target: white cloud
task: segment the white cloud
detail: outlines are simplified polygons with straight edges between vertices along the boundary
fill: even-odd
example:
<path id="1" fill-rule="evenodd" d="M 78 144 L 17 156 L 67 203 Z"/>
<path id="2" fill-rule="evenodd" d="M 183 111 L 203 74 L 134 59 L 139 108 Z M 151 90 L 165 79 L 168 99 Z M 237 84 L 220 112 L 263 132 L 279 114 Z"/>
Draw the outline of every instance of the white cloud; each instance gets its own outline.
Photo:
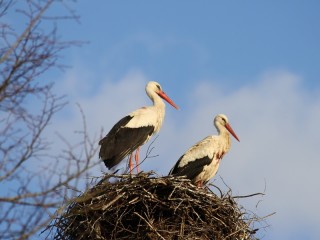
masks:
<path id="1" fill-rule="evenodd" d="M 314 190 L 318 188 L 319 180 L 317 176 L 320 165 L 316 144 L 320 143 L 319 139 L 320 131 L 316 124 L 320 121 L 320 99 L 318 95 L 308 96 L 303 88 L 302 79 L 287 72 L 271 72 L 261 77 L 257 84 L 251 86 L 247 86 L 227 95 L 220 92 L 213 95 L 215 87 L 207 82 L 205 87 L 201 86 L 195 91 L 196 96 L 202 95 L 198 98 L 198 104 L 187 119 L 190 119 L 189 128 L 184 130 L 184 136 L 180 139 L 188 139 L 188 133 L 200 132 L 209 125 L 212 129 L 207 134 L 213 132 L 212 121 L 213 115 L 222 112 L 227 114 L 234 129 L 240 138 L 240 143 L 233 141 L 232 149 L 222 162 L 219 173 L 232 189 L 238 193 L 250 193 L 263 190 L 265 182 L 267 186 L 266 197 L 262 205 L 272 211 L 277 211 L 277 215 L 270 219 L 274 231 L 288 239 L 294 226 L 298 229 L 299 225 L 308 221 L 312 224 L 318 220 L 319 211 L 315 214 L 314 207 L 320 194 Z M 199 135 L 199 140 L 206 135 Z"/>
<path id="2" fill-rule="evenodd" d="M 241 142 L 232 141 L 233 146 L 223 160 L 216 178 L 217 184 L 221 184 L 220 175 L 233 190 L 234 194 L 247 194 L 263 191 L 266 183 L 266 194 L 258 210 L 260 214 L 266 214 L 276 211 L 276 215 L 270 218 L 269 222 L 272 226 L 270 233 L 266 232 L 266 239 L 292 239 L 295 232 L 300 230 L 301 225 L 308 227 L 313 237 L 320 237 L 320 230 L 316 227 L 320 211 L 315 211 L 320 194 L 317 190 L 319 183 L 318 172 L 320 168 L 320 162 L 318 158 L 318 149 L 320 130 L 317 126 L 320 121 L 320 97 L 316 95 L 309 95 L 303 87 L 303 80 L 294 74 L 283 71 L 266 73 L 253 85 L 247 85 L 237 90 L 227 93 L 222 90 L 216 82 L 200 81 L 196 89 L 179 93 L 188 92 L 195 101 L 184 109 L 177 111 L 167 105 L 166 118 L 162 129 L 154 145 L 155 149 L 153 153 L 161 155 L 156 158 L 148 159 L 142 166 L 143 171 L 154 169 L 161 174 L 166 174 L 184 151 L 197 141 L 210 134 L 216 134 L 213 124 L 213 117 L 219 113 L 225 113 L 228 117 Z M 80 114 L 73 102 L 80 103 L 86 115 L 89 133 L 98 133 L 102 126 L 106 134 L 114 123 L 126 114 L 139 107 L 151 104 L 143 90 L 148 79 L 142 72 L 132 71 L 116 82 L 106 78 L 97 89 L 94 95 L 82 97 L 82 90 L 76 90 L 78 85 L 83 83 L 81 74 L 75 77 L 67 76 L 66 80 L 61 83 L 66 92 L 71 91 L 71 103 L 68 107 L 69 115 L 67 119 L 62 116 L 54 123 L 54 128 L 66 133 L 76 129 L 81 126 Z M 251 208 L 260 198 L 248 200 L 248 204 Z M 143 155 L 150 142 L 141 150 Z M 174 100 L 176 96 L 170 96 Z"/>
<path id="3" fill-rule="evenodd" d="M 76 104 L 79 104 L 85 113 L 88 126 L 88 131 L 92 133 L 94 132 L 98 133 L 103 126 L 106 131 L 122 117 L 136 108 L 149 104 L 144 88 L 147 81 L 146 77 L 140 71 L 134 71 L 130 72 L 117 82 L 113 82 L 112 79 L 103 79 L 99 86 L 95 86 L 96 89 L 94 94 L 88 94 L 85 86 L 90 85 L 90 81 L 83 76 L 81 70 L 77 75 L 77 69 L 66 75 L 66 79 L 59 84 L 58 88 L 64 90 L 68 97 L 69 103 L 70 103 L 58 117 L 55 122 L 56 124 L 62 132 L 68 132 L 81 129 L 82 121 L 79 109 Z"/>

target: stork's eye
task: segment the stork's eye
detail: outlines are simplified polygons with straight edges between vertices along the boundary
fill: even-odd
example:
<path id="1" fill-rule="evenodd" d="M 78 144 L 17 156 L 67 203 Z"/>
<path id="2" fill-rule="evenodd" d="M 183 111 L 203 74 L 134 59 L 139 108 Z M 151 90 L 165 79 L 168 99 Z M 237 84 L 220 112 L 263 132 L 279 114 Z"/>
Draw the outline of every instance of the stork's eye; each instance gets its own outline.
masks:
<path id="1" fill-rule="evenodd" d="M 161 89 L 160 85 L 156 85 L 159 91 L 160 89 L 161 91 Z"/>
<path id="2" fill-rule="evenodd" d="M 222 119 L 225 125 L 227 123 L 225 118 L 222 118 Z"/>

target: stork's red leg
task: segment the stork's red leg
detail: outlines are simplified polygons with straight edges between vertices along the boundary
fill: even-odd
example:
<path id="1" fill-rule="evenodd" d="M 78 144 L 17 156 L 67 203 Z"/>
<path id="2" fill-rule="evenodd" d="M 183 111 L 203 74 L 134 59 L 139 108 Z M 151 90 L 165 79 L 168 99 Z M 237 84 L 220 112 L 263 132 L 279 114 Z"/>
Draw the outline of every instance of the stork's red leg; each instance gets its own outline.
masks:
<path id="1" fill-rule="evenodd" d="M 129 162 L 130 174 L 132 174 L 133 166 L 132 157 L 133 153 L 130 154 Z"/>
<path id="2" fill-rule="evenodd" d="M 139 157 L 140 147 L 138 147 L 136 151 L 135 158 L 136 164 L 136 168 L 138 174 L 140 172 L 139 163 Z"/>

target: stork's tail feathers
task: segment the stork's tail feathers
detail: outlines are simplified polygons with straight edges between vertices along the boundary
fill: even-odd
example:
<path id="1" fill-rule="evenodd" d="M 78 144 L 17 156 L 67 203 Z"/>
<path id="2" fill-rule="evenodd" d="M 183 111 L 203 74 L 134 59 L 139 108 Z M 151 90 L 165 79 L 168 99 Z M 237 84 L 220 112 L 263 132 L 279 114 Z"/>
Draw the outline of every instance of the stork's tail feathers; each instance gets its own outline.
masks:
<path id="1" fill-rule="evenodd" d="M 105 165 L 109 170 L 116 165 L 115 160 L 116 159 L 104 159 L 103 161 Z"/>

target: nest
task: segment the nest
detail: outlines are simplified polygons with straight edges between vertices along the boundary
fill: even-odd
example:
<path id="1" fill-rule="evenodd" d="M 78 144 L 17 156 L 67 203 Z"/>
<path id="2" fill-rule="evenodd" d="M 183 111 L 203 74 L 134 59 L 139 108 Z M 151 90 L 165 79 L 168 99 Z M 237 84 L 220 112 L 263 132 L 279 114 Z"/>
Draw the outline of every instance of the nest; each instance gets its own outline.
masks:
<path id="1" fill-rule="evenodd" d="M 240 207 L 229 193 L 219 196 L 215 194 L 208 188 L 201 189 L 191 184 L 189 180 L 181 177 L 175 178 L 171 176 L 163 177 L 157 177 L 152 173 L 142 173 L 133 176 L 127 175 L 106 175 L 98 184 L 71 202 L 65 212 L 52 223 L 51 228 L 55 228 L 55 239 L 61 240 L 88 239 L 167 239 L 199 239 L 203 240 L 210 239 L 218 240 L 223 239 L 256 239 L 255 232 L 251 227 L 256 219 L 249 216 L 242 207 Z"/>

